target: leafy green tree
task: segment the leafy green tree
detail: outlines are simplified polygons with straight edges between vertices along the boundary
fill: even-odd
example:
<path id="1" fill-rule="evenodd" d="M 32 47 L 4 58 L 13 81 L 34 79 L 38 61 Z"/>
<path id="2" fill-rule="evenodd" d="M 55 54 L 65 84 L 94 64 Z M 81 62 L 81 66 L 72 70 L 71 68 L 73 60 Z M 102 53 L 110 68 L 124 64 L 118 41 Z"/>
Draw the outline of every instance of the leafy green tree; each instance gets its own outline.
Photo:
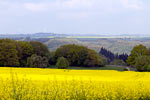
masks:
<path id="1" fill-rule="evenodd" d="M 136 46 L 132 49 L 131 54 L 128 58 L 127 61 L 127 63 L 134 66 L 136 62 L 136 58 L 139 56 L 146 55 L 147 48 L 145 47 L 147 46 L 142 45 L 138 45 Z"/>
<path id="2" fill-rule="evenodd" d="M 16 45 L 14 40 L 6 39 L 1 39 L 0 42 L 0 66 L 7 66 L 5 67 L 10 66 L 19 66 L 19 60 L 17 55 L 18 53 L 16 49 Z"/>
<path id="3" fill-rule="evenodd" d="M 71 66 L 82 66 L 83 65 L 86 58 L 88 54 L 88 49 L 86 47 L 82 46 L 69 44 L 70 45 L 64 45 L 57 49 L 55 53 L 55 59 L 58 59 L 59 57 L 63 57 L 67 59 L 69 62 Z"/>
<path id="4" fill-rule="evenodd" d="M 98 67 L 104 66 L 104 63 L 102 59 L 98 54 L 96 51 L 89 49 L 88 50 L 88 55 L 84 63 L 84 66 L 92 67 L 95 66 L 93 67 L 98 66 L 96 67 L 100 66 Z"/>
<path id="5" fill-rule="evenodd" d="M 135 65 L 137 70 L 140 71 L 150 71 L 150 56 L 140 56 L 136 58 L 136 62 Z"/>
<path id="6" fill-rule="evenodd" d="M 44 68 L 48 67 L 49 63 L 48 64 L 48 59 L 46 57 L 42 57 L 35 54 L 32 55 L 32 56 L 27 59 L 27 65 L 28 67 L 37 68 Z"/>
<path id="7" fill-rule="evenodd" d="M 23 41 L 17 41 L 16 45 L 17 47 L 18 54 L 20 65 L 21 66 L 26 66 L 27 60 L 27 58 L 31 56 L 33 54 L 33 50 L 32 46 L 29 42 Z"/>
<path id="8" fill-rule="evenodd" d="M 67 69 L 69 66 L 69 62 L 67 61 L 68 60 L 63 57 L 59 57 L 56 64 L 56 67 L 60 69 Z"/>
<path id="9" fill-rule="evenodd" d="M 32 45 L 34 53 L 35 54 L 42 57 L 47 57 L 49 60 L 50 54 L 50 53 L 47 46 L 40 42 L 36 41 L 31 41 L 30 44 Z"/>
<path id="10" fill-rule="evenodd" d="M 70 44 L 68 45 L 66 45 L 62 46 L 56 50 L 55 55 L 55 59 L 58 59 L 59 57 L 63 57 L 67 59 L 69 62 L 71 66 L 101 66 L 103 62 L 101 58 L 98 54 L 99 53 L 97 53 L 93 50 L 89 49 L 86 47 L 78 45 Z"/>

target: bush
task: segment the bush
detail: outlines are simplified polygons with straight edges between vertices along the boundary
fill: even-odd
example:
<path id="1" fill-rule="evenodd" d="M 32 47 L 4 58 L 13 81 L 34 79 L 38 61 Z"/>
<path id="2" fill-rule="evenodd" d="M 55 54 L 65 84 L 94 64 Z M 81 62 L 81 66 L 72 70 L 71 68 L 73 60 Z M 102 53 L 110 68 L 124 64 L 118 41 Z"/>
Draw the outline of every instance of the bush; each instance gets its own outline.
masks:
<path id="1" fill-rule="evenodd" d="M 48 59 L 45 57 L 38 56 L 35 54 L 32 55 L 32 56 L 27 59 L 27 65 L 28 67 L 39 68 L 44 68 L 48 67 L 49 63 L 48 64 Z"/>
<path id="2" fill-rule="evenodd" d="M 66 58 L 62 57 L 59 57 L 56 64 L 56 67 L 60 69 L 67 69 L 69 67 L 69 63 Z"/>

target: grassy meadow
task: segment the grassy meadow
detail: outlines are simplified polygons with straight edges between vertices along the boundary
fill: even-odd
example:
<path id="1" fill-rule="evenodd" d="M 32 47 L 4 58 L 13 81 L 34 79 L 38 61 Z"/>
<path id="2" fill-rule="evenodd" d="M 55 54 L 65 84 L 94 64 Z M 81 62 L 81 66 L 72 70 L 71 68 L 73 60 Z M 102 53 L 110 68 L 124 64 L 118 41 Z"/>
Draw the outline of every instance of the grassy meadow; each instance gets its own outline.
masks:
<path id="1" fill-rule="evenodd" d="M 27 68 L 12 68 L 2 67 L 4 68 L 0 68 L 0 100 L 149 100 L 150 98 L 150 73 L 144 72 L 145 73 L 135 72 L 130 72 L 132 71 L 124 72 L 115 71 L 103 70 L 77 70 L 65 69 L 67 70 L 59 69 L 49 69 Z"/>

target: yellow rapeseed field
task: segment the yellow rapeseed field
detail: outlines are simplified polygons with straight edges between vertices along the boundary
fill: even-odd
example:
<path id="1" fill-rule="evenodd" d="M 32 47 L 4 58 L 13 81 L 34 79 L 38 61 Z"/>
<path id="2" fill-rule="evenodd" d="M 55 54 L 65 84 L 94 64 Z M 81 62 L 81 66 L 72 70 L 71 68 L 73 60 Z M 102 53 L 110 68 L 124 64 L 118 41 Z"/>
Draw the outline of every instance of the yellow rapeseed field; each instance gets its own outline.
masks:
<path id="1" fill-rule="evenodd" d="M 48 69 L 26 68 L 8 68 L 2 67 L 4 68 L 0 68 L 0 100 L 150 100 L 150 73 L 146 72 L 141 73 L 139 72 L 129 72 L 131 71 L 125 72 L 112 71 L 88 70 L 74 70 L 52 69 Z"/>

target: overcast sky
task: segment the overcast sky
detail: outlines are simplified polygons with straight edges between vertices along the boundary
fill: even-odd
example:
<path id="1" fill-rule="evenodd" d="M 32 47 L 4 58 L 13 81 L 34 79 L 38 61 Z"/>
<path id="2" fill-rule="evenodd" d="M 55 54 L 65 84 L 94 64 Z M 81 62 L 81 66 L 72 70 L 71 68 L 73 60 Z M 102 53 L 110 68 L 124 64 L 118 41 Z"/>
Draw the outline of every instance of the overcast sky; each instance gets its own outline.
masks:
<path id="1" fill-rule="evenodd" d="M 13 34 L 16 33 L 26 33 L 47 32 L 61 33 L 86 34 L 150 34 L 150 0 L 0 0 L 0 34 L 4 34 L 9 33 Z"/>

